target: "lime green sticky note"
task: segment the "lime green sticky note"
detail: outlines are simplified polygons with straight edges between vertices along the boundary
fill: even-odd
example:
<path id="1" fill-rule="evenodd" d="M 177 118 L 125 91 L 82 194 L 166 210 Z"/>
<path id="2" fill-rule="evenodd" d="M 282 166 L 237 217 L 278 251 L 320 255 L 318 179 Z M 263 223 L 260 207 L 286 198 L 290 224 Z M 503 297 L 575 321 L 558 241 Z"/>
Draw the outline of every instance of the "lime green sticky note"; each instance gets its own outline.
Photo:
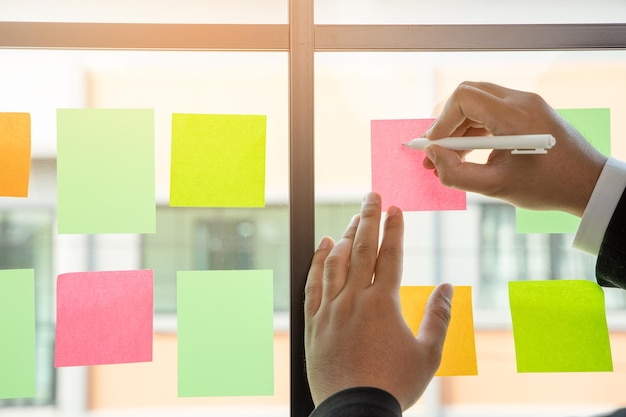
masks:
<path id="1" fill-rule="evenodd" d="M 579 280 L 555 280 L 553 281 L 529 281 L 509 282 L 509 294 L 518 372 L 596 372 L 613 370 L 611 351 L 605 311 L 604 294 L 599 285 L 591 281 Z"/>
<path id="2" fill-rule="evenodd" d="M 58 233 L 154 233 L 156 226 L 154 145 L 154 111 L 145 109 L 58 109 L 57 114 L 57 170 L 58 192 Z"/>
<path id="3" fill-rule="evenodd" d="M 581 109 L 563 109 L 557 110 L 565 120 L 571 124 L 598 150 L 608 157 L 611 153 L 610 130 L 610 108 L 583 108 Z M 575 233 L 581 220 L 577 217 L 566 213 L 552 211 L 536 211 L 516 208 L 516 228 L 518 233 Z"/>
<path id="4" fill-rule="evenodd" d="M 245 396 L 270 395 L 274 394 L 273 323 L 273 273 L 269 270 L 250 270 L 242 271 L 231 270 L 227 271 L 182 271 L 177 273 L 178 366 L 178 397 L 219 396 Z"/>
<path id="5" fill-rule="evenodd" d="M 266 116 L 256 115 L 173 114 L 172 123 L 171 173 L 170 184 L 170 206 L 217 207 L 264 207 L 265 203 Z"/>
<path id="6" fill-rule="evenodd" d="M 31 268 L 23 270 L 0 270 L 0 332 L 2 339 L 0 346 L 0 398 L 17 398 L 34 397 L 36 393 L 35 362 L 35 331 L 34 272 Z"/>

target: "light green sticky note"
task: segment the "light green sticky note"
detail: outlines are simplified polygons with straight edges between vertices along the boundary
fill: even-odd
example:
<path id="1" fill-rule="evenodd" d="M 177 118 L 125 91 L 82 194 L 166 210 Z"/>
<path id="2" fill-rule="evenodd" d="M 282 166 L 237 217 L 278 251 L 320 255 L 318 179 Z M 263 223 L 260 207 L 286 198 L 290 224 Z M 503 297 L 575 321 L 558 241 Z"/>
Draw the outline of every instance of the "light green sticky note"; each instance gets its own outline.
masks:
<path id="1" fill-rule="evenodd" d="M 0 398 L 17 398 L 34 397 L 36 393 L 35 360 L 35 321 L 34 292 L 34 272 L 31 268 L 23 270 L 0 270 L 0 334 L 2 338 L 0 345 Z"/>
<path id="2" fill-rule="evenodd" d="M 146 109 L 58 109 L 57 114 L 57 164 L 58 198 L 58 233 L 154 233 L 156 225 L 154 145 L 154 111 Z"/>
<path id="3" fill-rule="evenodd" d="M 611 351 L 605 311 L 604 294 L 599 285 L 591 281 L 579 280 L 555 280 L 553 281 L 529 281 L 509 282 L 509 294 L 518 372 L 596 372 L 613 370 Z"/>
<path id="4" fill-rule="evenodd" d="M 610 134 L 610 108 L 584 108 L 582 109 L 561 109 L 557 111 L 571 124 L 597 149 L 606 156 L 610 156 L 611 151 Z M 516 208 L 516 227 L 518 233 L 575 233 L 581 220 L 577 217 L 566 213 L 552 211 L 536 211 Z"/>
<path id="5" fill-rule="evenodd" d="M 250 270 L 242 271 L 230 270 L 226 271 L 182 271 L 177 273 L 178 365 L 178 397 L 219 396 L 243 396 L 274 395 L 273 324 L 273 273 L 269 270 Z"/>
<path id="6" fill-rule="evenodd" d="M 264 207 L 265 203 L 266 116 L 258 115 L 173 114 L 172 123 L 172 132 L 170 206 L 219 207 Z"/>

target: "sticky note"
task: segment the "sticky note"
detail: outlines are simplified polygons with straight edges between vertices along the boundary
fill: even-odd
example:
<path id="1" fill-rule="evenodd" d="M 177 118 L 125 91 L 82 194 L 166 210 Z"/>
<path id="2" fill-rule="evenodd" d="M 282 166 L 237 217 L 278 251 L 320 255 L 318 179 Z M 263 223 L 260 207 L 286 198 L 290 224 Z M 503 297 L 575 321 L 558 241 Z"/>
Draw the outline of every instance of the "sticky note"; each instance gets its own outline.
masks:
<path id="1" fill-rule="evenodd" d="M 28 197 L 28 192 L 31 150 L 31 131 L 30 114 L 26 113 L 0 113 L 0 166 L 2 170 L 2 175 L 0 175 L 0 196 L 17 197 Z"/>
<path id="2" fill-rule="evenodd" d="M 273 342 L 273 307 L 272 270 L 250 270 L 242 271 L 230 270 L 226 271 L 182 271 L 177 273 L 178 357 L 178 396 L 183 397 L 214 396 L 243 396 L 272 395 L 274 391 Z"/>
<path id="3" fill-rule="evenodd" d="M 35 345 L 35 305 L 34 272 L 31 268 L 22 270 L 0 270 L 0 334 L 2 338 L 0 345 L 0 398 L 21 398 L 32 397 L 36 396 Z"/>
<path id="4" fill-rule="evenodd" d="M 138 109 L 58 109 L 57 114 L 57 171 L 58 193 L 58 233 L 154 233 L 156 225 L 154 145 L 154 110 Z"/>
<path id="5" fill-rule="evenodd" d="M 555 280 L 551 281 L 529 281 L 509 282 L 509 294 L 517 367 L 518 372 L 588 372 L 609 371 L 613 370 L 603 291 L 596 283 L 583 280 Z"/>
<path id="6" fill-rule="evenodd" d="M 477 375 L 477 365 L 473 318 L 471 286 L 454 286 L 455 291 L 452 303 L 452 313 L 445 342 L 443 348 L 442 360 L 436 376 L 448 376 Z M 416 337 L 423 318 L 427 301 L 435 286 L 402 286 L 400 290 L 401 305 L 403 317 Z"/>
<path id="7" fill-rule="evenodd" d="M 455 210 L 466 210 L 466 192 L 443 186 L 433 172 L 424 168 L 422 164 L 425 156 L 424 151 L 419 151 L 402 146 L 403 143 L 420 136 L 430 127 L 434 119 L 406 119 L 402 120 L 371 120 L 372 183 L 372 189 L 381 195 L 384 212 L 391 205 L 395 205 L 406 211 Z"/>
<path id="8" fill-rule="evenodd" d="M 565 119 L 585 137 L 598 151 L 607 156 L 611 155 L 610 128 L 610 108 L 583 108 L 581 109 L 561 109 L 557 110 L 561 115 Z M 538 211 L 516 208 L 516 229 L 518 233 L 575 233 L 580 223 L 580 219 L 570 214 L 556 211 Z"/>
<path id="9" fill-rule="evenodd" d="M 57 281 L 57 319 L 55 357 L 55 367 L 78 366 L 143 362 L 152 361 L 153 307 L 153 271 L 149 270 L 125 271 L 79 272 L 59 275 Z"/>
<path id="10" fill-rule="evenodd" d="M 225 207 L 263 207 L 265 202 L 266 115 L 219 115 L 197 114 L 174 114 L 172 120 L 172 132 L 170 202 L 170 206 Z"/>

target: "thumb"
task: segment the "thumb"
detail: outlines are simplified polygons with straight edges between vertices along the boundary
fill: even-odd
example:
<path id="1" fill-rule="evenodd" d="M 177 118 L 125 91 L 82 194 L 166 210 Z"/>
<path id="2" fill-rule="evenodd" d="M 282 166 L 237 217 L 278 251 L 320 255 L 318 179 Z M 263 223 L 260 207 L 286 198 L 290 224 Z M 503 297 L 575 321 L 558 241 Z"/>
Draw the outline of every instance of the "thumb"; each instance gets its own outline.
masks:
<path id="1" fill-rule="evenodd" d="M 451 305 L 454 289 L 451 284 L 446 283 L 437 286 L 429 298 L 423 319 L 418 332 L 418 340 L 430 350 L 430 354 L 438 359 L 438 364 L 442 352 L 451 316 Z"/>
<path id="2" fill-rule="evenodd" d="M 433 144 L 429 144 L 425 149 L 425 153 L 432 162 L 437 172 L 437 176 L 442 184 L 448 187 L 484 194 L 488 194 L 490 190 L 494 188 L 494 178 L 493 167 L 485 164 L 478 164 L 464 161 L 463 156 L 458 151 L 452 150 Z"/>

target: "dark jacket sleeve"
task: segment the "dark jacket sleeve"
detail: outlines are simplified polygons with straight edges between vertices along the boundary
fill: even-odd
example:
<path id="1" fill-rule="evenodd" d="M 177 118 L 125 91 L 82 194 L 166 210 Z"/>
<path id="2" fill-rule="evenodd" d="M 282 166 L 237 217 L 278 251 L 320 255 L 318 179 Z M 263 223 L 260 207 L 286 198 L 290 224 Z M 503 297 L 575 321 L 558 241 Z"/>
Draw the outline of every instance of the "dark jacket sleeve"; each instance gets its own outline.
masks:
<path id="1" fill-rule="evenodd" d="M 401 406 L 394 396 L 383 390 L 377 388 L 365 387 L 359 387 L 343 390 L 333 395 L 321 403 L 310 415 L 310 417 L 401 417 L 402 413 Z"/>
<path id="2" fill-rule="evenodd" d="M 599 284 L 605 287 L 618 287 L 626 289 L 626 189 L 620 199 L 607 228 L 600 248 L 596 265 L 596 277 Z"/>

